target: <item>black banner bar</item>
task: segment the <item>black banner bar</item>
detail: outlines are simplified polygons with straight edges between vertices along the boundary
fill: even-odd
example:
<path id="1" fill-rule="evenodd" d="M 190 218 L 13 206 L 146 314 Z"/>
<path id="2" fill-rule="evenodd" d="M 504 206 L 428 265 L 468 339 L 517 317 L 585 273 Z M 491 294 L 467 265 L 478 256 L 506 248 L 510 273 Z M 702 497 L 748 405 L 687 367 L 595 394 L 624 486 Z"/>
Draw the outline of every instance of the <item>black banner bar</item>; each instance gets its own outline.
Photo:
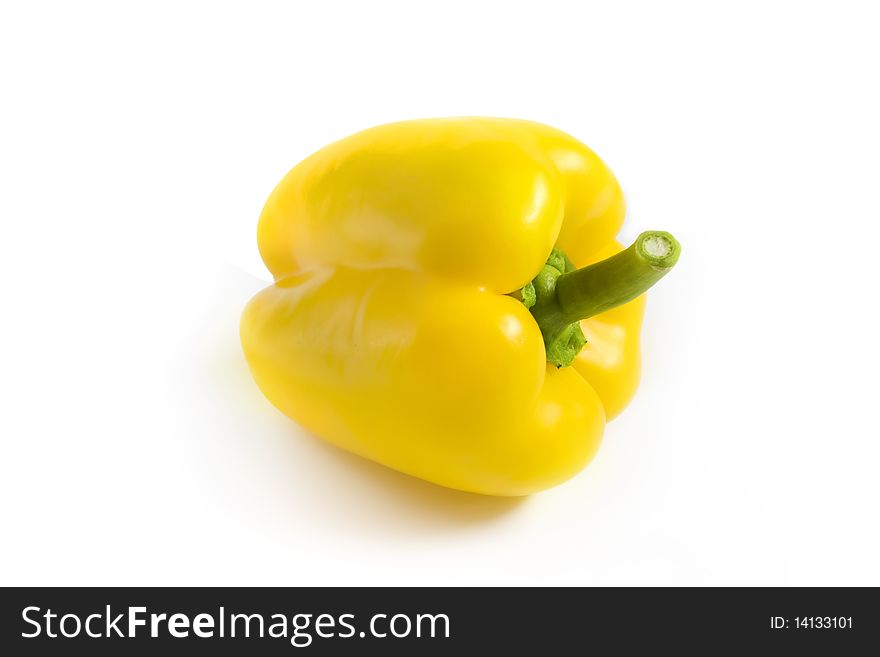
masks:
<path id="1" fill-rule="evenodd" d="M 457 588 L 10 588 L 2 590 L 0 655 L 67 654 L 73 649 L 92 655 L 149 654 L 175 655 L 210 654 L 357 654 L 364 653 L 433 655 L 481 649 L 542 654 L 613 649 L 615 654 L 641 654 L 647 647 L 678 652 L 714 654 L 720 649 L 747 651 L 797 651 L 801 654 L 857 654 L 858 650 L 879 646 L 880 609 L 876 589 L 806 588 L 669 589 L 533 588 L 467 589 Z"/>

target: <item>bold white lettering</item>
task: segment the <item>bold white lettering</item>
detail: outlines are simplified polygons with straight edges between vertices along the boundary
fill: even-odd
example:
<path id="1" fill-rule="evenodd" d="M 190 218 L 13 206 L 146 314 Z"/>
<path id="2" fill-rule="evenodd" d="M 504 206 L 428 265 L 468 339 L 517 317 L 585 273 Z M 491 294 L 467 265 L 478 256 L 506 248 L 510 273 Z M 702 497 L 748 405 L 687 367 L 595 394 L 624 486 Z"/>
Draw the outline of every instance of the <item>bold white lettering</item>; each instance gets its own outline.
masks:
<path id="1" fill-rule="evenodd" d="M 151 614 L 151 637 L 157 638 L 159 633 L 159 623 L 167 619 L 167 614 Z"/>
<path id="2" fill-rule="evenodd" d="M 213 636 L 214 632 L 214 619 L 211 615 L 203 613 L 196 616 L 193 621 L 193 630 L 196 635 L 202 638 L 209 638 Z"/>
<path id="3" fill-rule="evenodd" d="M 136 637 L 137 627 L 140 626 L 146 625 L 146 620 L 140 619 L 138 618 L 138 614 L 147 612 L 145 607 L 129 607 L 128 612 L 129 621 L 128 626 L 128 635 L 130 639 Z"/>
<path id="4" fill-rule="evenodd" d="M 177 638 L 186 638 L 189 634 L 189 618 L 184 614 L 178 613 L 170 616 L 168 620 L 168 628 L 171 635 Z"/>

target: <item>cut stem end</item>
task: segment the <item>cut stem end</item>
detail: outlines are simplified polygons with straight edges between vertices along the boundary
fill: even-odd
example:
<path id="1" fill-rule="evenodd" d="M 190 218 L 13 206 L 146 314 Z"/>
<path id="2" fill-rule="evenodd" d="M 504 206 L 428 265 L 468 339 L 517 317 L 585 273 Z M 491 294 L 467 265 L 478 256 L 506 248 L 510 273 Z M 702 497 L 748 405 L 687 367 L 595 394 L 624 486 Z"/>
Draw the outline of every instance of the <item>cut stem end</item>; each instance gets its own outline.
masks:
<path id="1" fill-rule="evenodd" d="M 637 253 L 652 266 L 661 269 L 668 269 L 674 266 L 678 260 L 681 249 L 679 242 L 669 233 L 664 231 L 646 231 L 639 235 L 634 245 Z"/>

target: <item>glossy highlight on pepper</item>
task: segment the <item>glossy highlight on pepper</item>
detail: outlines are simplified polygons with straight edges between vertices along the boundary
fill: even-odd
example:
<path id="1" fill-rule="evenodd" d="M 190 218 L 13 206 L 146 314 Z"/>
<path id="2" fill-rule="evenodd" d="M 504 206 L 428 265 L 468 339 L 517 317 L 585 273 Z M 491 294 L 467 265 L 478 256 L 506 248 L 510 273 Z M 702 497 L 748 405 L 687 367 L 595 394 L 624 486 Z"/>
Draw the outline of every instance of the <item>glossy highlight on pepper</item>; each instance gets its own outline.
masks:
<path id="1" fill-rule="evenodd" d="M 272 192 L 258 220 L 259 251 L 276 281 L 248 303 L 241 320 L 241 339 L 247 362 L 260 389 L 277 408 L 313 433 L 345 449 L 434 483 L 478 494 L 524 496 L 557 485 L 579 472 L 597 451 L 606 421 L 619 413 L 635 393 L 640 373 L 639 337 L 646 291 L 677 262 L 680 246 L 670 234 L 651 230 L 626 249 L 614 240 L 625 215 L 624 197 L 611 171 L 590 149 L 561 131 L 529 121 L 488 118 L 454 118 L 401 122 L 370 129 L 324 147 L 292 169 Z"/>

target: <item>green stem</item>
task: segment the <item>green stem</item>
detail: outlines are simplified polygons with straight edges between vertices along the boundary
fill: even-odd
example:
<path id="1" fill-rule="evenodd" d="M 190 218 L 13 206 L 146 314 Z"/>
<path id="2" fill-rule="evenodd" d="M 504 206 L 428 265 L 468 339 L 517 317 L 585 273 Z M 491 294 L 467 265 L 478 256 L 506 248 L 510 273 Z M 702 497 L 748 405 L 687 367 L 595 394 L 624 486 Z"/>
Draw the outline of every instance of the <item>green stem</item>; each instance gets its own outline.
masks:
<path id="1" fill-rule="evenodd" d="M 648 231 L 641 234 L 629 248 L 605 260 L 560 276 L 556 283 L 556 298 L 566 323 L 586 319 L 626 303 L 641 295 L 668 273 L 677 262 L 680 252 L 680 245 L 671 234 L 659 231 Z"/>
<path id="2" fill-rule="evenodd" d="M 551 265 L 552 257 L 532 283 L 536 291 L 536 301 L 530 309 L 544 337 L 548 360 L 560 367 L 569 365 L 586 342 L 578 322 L 619 306 L 632 300 L 642 294 L 669 272 L 678 260 L 681 247 L 671 234 L 660 231 L 648 231 L 641 234 L 629 248 L 607 259 L 581 269 L 564 271 Z"/>

